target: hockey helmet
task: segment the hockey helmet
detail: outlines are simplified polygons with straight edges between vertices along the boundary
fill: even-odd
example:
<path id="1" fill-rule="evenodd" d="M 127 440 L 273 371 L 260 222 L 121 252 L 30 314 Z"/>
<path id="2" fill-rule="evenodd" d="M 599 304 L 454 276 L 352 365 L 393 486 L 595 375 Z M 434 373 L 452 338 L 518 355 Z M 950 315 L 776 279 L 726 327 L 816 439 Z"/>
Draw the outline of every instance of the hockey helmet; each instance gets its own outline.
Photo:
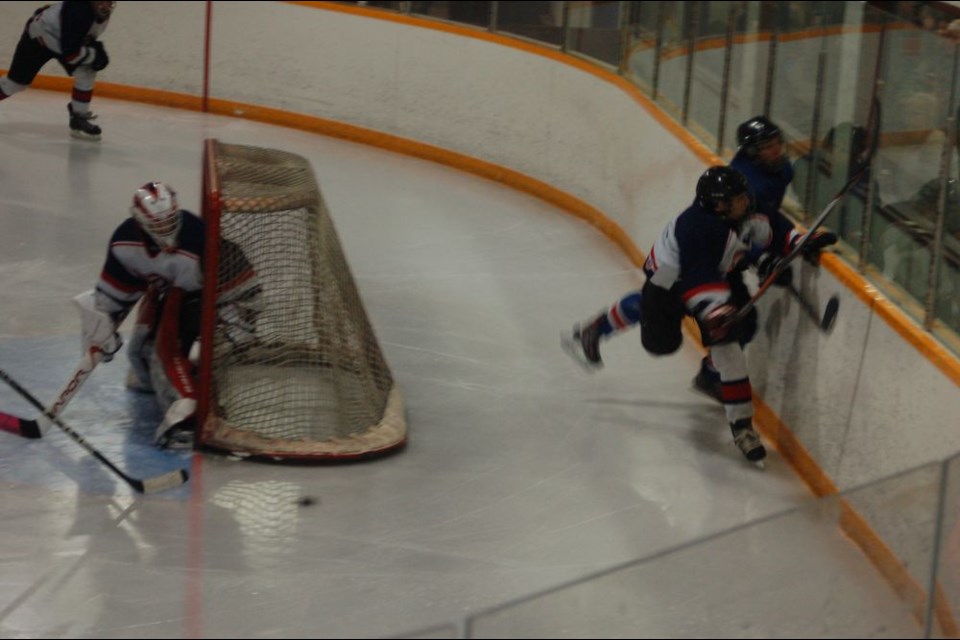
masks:
<path id="1" fill-rule="evenodd" d="M 177 238 L 181 224 L 181 214 L 176 197 L 176 193 L 167 185 L 161 182 L 150 182 L 140 187 L 134 195 L 130 213 L 147 235 L 162 249 L 166 251 L 174 251 L 177 247 Z"/>
<path id="2" fill-rule="evenodd" d="M 769 119 L 761 114 L 749 119 L 741 124 L 737 130 L 737 141 L 739 148 L 745 152 L 752 162 L 758 161 L 761 150 L 766 143 L 772 140 L 776 140 L 783 144 L 783 135 L 781 129 Z M 778 167 L 785 163 L 785 157 L 782 153 L 775 161 L 766 163 Z"/>
<path id="3" fill-rule="evenodd" d="M 91 0 L 91 4 L 95 15 L 98 22 L 102 22 L 108 19 L 111 15 L 116 6 L 116 1 L 108 0 Z"/>
<path id="4" fill-rule="evenodd" d="M 697 202 L 704 208 L 712 212 L 717 212 L 718 205 L 725 202 L 729 205 L 737 197 L 748 192 L 748 183 L 743 174 L 731 167 L 718 165 L 707 169 L 698 180 L 696 191 Z"/>

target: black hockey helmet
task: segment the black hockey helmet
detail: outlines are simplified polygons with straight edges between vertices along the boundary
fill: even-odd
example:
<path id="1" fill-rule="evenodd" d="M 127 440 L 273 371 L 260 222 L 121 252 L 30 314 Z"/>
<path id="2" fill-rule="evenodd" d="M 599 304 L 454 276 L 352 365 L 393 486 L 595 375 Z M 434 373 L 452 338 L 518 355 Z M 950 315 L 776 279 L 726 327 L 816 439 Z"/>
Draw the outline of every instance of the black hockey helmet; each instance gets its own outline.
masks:
<path id="1" fill-rule="evenodd" d="M 737 132 L 737 138 L 738 146 L 749 154 L 755 156 L 761 144 L 775 138 L 783 139 L 782 132 L 780 128 L 769 119 L 762 115 L 758 115 L 751 118 L 739 125 Z"/>
<path id="2" fill-rule="evenodd" d="M 781 148 L 781 155 L 774 159 L 760 159 L 760 152 L 764 145 L 771 140 L 777 140 L 783 144 L 784 139 L 781 129 L 769 119 L 761 114 L 749 119 L 740 125 L 737 130 L 737 140 L 739 148 L 745 153 L 750 161 L 755 164 L 762 164 L 774 170 L 779 170 L 787 161 L 786 155 Z"/>
<path id="3" fill-rule="evenodd" d="M 696 191 L 697 202 L 704 208 L 715 213 L 719 204 L 723 202 L 729 203 L 738 196 L 748 192 L 748 184 L 744 175 L 732 167 L 718 165 L 707 169 L 698 180 Z"/>

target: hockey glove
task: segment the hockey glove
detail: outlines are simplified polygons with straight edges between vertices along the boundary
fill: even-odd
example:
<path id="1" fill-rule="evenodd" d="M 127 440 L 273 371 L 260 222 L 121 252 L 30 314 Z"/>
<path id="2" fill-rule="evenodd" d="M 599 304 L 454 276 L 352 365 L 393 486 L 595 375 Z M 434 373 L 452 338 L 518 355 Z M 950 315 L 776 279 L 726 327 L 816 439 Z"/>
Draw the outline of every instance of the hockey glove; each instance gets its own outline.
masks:
<path id="1" fill-rule="evenodd" d="M 84 353 L 92 349 L 96 349 L 103 353 L 103 362 L 110 362 L 123 345 L 121 336 L 117 333 L 118 319 L 122 321 L 121 315 L 114 316 L 99 309 L 94 302 L 94 291 L 89 291 L 75 296 L 74 301 L 81 314 L 82 348 Z"/>
<path id="2" fill-rule="evenodd" d="M 764 282 L 777 270 L 781 263 L 781 258 L 769 253 L 764 253 L 757 262 L 757 272 L 761 283 Z M 783 271 L 779 273 L 774 281 L 775 286 L 788 287 L 792 284 L 792 268 L 788 265 Z"/>
<path id="3" fill-rule="evenodd" d="M 737 311 L 736 307 L 730 304 L 722 304 L 708 311 L 701 319 L 701 330 L 706 339 L 705 344 L 710 345 L 736 341 L 737 327 L 731 322 Z"/>
<path id="4" fill-rule="evenodd" d="M 255 322 L 258 314 L 256 310 L 251 310 L 238 303 L 227 303 L 218 307 L 217 313 L 225 336 L 235 349 L 242 351 L 257 342 Z"/>
<path id="5" fill-rule="evenodd" d="M 835 244 L 838 240 L 837 234 L 827 231 L 816 231 L 811 237 L 809 241 L 801 250 L 803 256 L 811 265 L 819 265 L 819 259 L 821 251 L 826 247 Z"/>
<path id="6" fill-rule="evenodd" d="M 95 40 L 89 45 L 95 50 L 95 56 L 90 66 L 95 71 L 100 71 L 106 68 L 109 63 L 109 58 L 102 42 Z"/>

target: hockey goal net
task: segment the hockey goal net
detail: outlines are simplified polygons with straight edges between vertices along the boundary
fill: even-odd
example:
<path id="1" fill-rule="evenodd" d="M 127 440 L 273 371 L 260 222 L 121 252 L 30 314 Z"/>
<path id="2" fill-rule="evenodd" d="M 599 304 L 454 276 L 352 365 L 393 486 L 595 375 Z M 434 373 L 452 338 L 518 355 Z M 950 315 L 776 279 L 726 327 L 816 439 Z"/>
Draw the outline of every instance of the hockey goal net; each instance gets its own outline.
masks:
<path id="1" fill-rule="evenodd" d="M 312 170 L 305 158 L 283 151 L 206 140 L 204 149 L 203 214 L 207 227 L 201 351 L 197 445 L 229 451 L 236 454 L 296 459 L 336 459 L 378 455 L 402 446 L 407 438 L 403 402 L 369 321 Z M 230 298 L 234 283 L 251 275 L 256 283 L 255 294 L 237 303 Z"/>

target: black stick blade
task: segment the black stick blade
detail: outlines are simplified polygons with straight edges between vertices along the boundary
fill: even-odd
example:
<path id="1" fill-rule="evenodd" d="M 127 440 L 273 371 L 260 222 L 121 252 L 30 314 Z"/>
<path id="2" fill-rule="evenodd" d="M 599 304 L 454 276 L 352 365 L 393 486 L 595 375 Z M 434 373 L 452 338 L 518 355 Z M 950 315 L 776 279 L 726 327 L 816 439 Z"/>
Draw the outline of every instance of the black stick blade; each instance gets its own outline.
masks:
<path id="1" fill-rule="evenodd" d="M 8 413 L 0 412 L 0 431 L 4 431 L 30 439 L 36 439 L 42 437 L 42 433 L 36 420 L 23 419 Z"/>
<path id="2" fill-rule="evenodd" d="M 822 331 L 826 333 L 831 331 L 837 316 L 839 307 L 839 300 L 838 296 L 834 295 L 829 300 L 825 308 L 823 317 L 820 326 Z"/>

